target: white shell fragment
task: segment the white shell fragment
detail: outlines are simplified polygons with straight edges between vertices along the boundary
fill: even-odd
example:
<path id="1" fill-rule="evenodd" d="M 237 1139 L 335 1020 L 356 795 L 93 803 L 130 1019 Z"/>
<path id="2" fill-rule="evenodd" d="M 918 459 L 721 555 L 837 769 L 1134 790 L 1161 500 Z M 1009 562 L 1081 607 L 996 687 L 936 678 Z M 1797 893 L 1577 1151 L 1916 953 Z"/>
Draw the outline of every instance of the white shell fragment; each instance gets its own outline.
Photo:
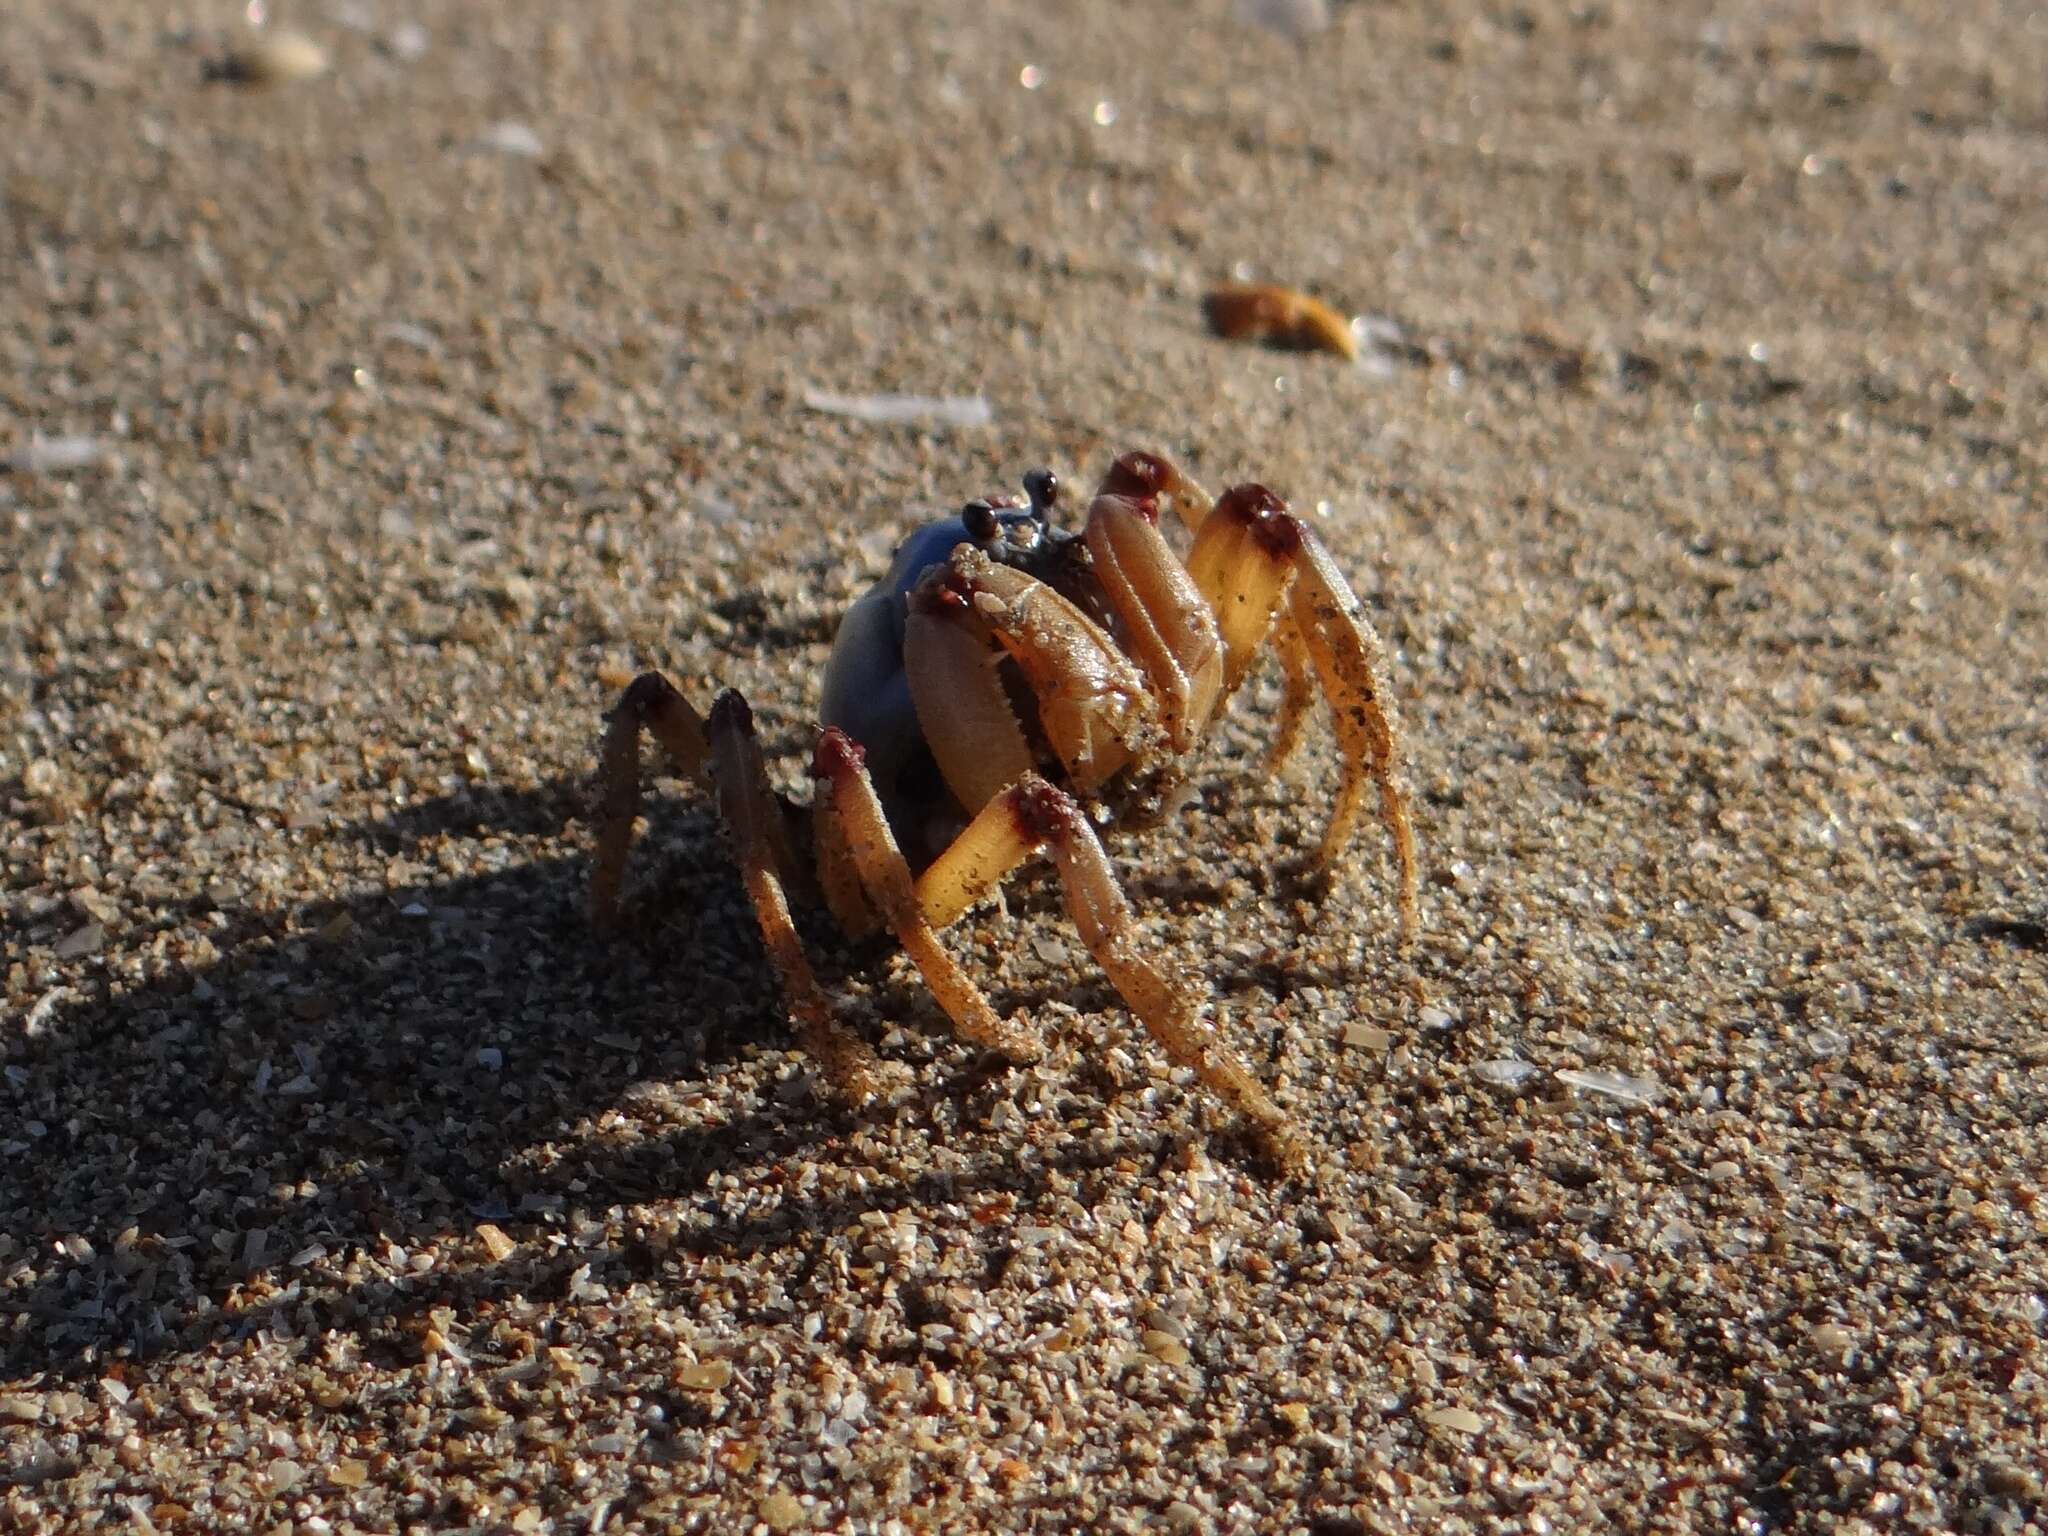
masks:
<path id="1" fill-rule="evenodd" d="M 1405 339 L 1402 327 L 1392 319 L 1376 315 L 1357 315 L 1350 320 L 1350 328 L 1357 346 L 1357 366 L 1374 380 L 1384 381 L 1393 378 L 1399 370 Z"/>
<path id="2" fill-rule="evenodd" d="M 47 436 L 32 434 L 27 445 L 8 456 L 4 462 L 9 471 L 30 475 L 58 474 L 92 467 L 102 462 L 106 455 L 105 445 L 100 438 L 82 434 Z"/>
<path id="3" fill-rule="evenodd" d="M 426 54 L 431 44 L 431 36 L 425 27 L 413 20 L 399 23 L 392 31 L 388 39 L 388 46 L 394 57 L 406 62 L 415 62 Z"/>
<path id="4" fill-rule="evenodd" d="M 1255 26 L 1294 40 L 1299 40 L 1319 33 L 1330 27 L 1330 16 L 1327 0 L 1235 0 L 1232 9 L 1233 18 L 1241 24 Z"/>
<path id="5" fill-rule="evenodd" d="M 468 143 L 472 151 L 504 155 L 512 158 L 539 159 L 545 152 L 542 140 L 530 126 L 515 120 L 502 120 L 487 127 Z"/>
<path id="6" fill-rule="evenodd" d="M 1475 1062 L 1471 1068 L 1472 1074 L 1488 1086 L 1511 1092 L 1520 1089 L 1540 1075 L 1540 1068 L 1531 1063 L 1513 1058 L 1493 1058 Z"/>
<path id="7" fill-rule="evenodd" d="M 1583 1091 L 1636 1104 L 1648 1105 L 1656 1102 L 1662 1095 L 1662 1086 L 1653 1079 L 1605 1071 L 1574 1069 L 1559 1069 L 1555 1075 L 1560 1081 Z"/>
<path id="8" fill-rule="evenodd" d="M 877 394 L 847 395 L 807 388 L 802 395 L 802 403 L 811 410 L 876 423 L 920 423 L 956 427 L 987 426 L 994 418 L 987 400 L 980 396 L 935 397 L 910 394 Z"/>

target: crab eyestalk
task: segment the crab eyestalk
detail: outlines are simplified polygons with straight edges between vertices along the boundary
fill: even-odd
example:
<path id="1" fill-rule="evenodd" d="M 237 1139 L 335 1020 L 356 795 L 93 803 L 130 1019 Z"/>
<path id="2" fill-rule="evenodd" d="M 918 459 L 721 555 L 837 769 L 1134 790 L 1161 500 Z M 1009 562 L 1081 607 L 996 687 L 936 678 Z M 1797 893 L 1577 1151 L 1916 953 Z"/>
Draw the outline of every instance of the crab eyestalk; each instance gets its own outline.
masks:
<path id="1" fill-rule="evenodd" d="M 1026 473 L 1023 479 L 1023 485 L 1033 513 L 1042 522 L 1048 522 L 1058 498 L 1060 487 L 1058 477 L 1048 468 L 1038 468 Z"/>
<path id="2" fill-rule="evenodd" d="M 984 546 L 994 543 L 1001 535 L 1001 527 L 992 504 L 987 499 L 978 499 L 964 504 L 960 514 L 961 522 L 968 536 L 975 544 Z"/>

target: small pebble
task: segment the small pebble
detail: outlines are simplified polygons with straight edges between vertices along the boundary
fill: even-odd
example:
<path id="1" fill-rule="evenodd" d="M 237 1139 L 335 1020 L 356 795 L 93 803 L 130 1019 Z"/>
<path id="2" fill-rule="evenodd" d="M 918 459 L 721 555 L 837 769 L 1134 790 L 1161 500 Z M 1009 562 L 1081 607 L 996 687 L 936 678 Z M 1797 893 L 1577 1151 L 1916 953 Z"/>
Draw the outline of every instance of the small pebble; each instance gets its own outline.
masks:
<path id="1" fill-rule="evenodd" d="M 1148 1329 L 1142 1336 L 1142 1342 L 1147 1351 L 1167 1365 L 1180 1366 L 1190 1363 L 1191 1355 L 1185 1344 L 1172 1334 L 1160 1329 Z"/>
<path id="2" fill-rule="evenodd" d="M 1241 23 L 1264 29 L 1291 40 L 1299 41 L 1327 30 L 1330 24 L 1329 0 L 1233 0 L 1232 17 Z"/>
<path id="3" fill-rule="evenodd" d="M 1856 1348 L 1855 1336 L 1838 1324 L 1825 1322 L 1815 1326 L 1812 1332 L 1812 1339 L 1816 1349 L 1827 1355 L 1846 1356 Z"/>
<path id="4" fill-rule="evenodd" d="M 309 80 L 323 75 L 329 67 L 328 53 L 309 37 L 291 30 L 263 30 L 233 45 L 211 70 L 214 77 L 236 84 L 259 87 L 274 86 Z"/>
<path id="5" fill-rule="evenodd" d="M 97 953 L 104 945 L 106 934 L 105 925 L 96 922 L 86 924 L 67 935 L 56 944 L 54 952 L 59 959 L 78 959 Z"/>
<path id="6" fill-rule="evenodd" d="M 32 433 L 27 445 L 2 461 L 7 469 L 25 475 L 45 475 L 60 474 L 93 467 L 101 463 L 107 453 L 100 438 L 79 434 L 67 434 L 48 437 Z"/>
<path id="7" fill-rule="evenodd" d="M 1486 1423 L 1480 1414 L 1459 1406 L 1426 1411 L 1422 1416 L 1425 1422 L 1435 1427 L 1463 1435 L 1476 1435 L 1484 1429 Z"/>
<path id="8" fill-rule="evenodd" d="M 675 1373 L 674 1380 L 676 1386 L 687 1391 L 709 1392 L 721 1390 L 728 1385 L 732 1377 L 732 1367 L 726 1360 L 715 1359 L 680 1367 Z"/>

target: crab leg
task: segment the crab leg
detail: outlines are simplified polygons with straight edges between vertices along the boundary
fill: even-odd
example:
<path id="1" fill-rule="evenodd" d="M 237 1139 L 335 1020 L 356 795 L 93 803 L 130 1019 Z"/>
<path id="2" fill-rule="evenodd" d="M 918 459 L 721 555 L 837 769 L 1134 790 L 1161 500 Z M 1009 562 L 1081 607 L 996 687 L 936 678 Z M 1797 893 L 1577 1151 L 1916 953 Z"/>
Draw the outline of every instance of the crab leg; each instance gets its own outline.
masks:
<path id="1" fill-rule="evenodd" d="M 1283 670 L 1283 692 L 1273 739 L 1267 753 L 1264 770 L 1269 777 L 1276 776 L 1290 759 L 1301 741 L 1316 694 L 1316 681 L 1306 647 L 1290 612 L 1282 612 L 1274 619 L 1273 632 L 1274 645 Z"/>
<path id="2" fill-rule="evenodd" d="M 876 1062 L 866 1045 L 842 1027 L 813 975 L 792 920 L 778 857 L 787 860 L 782 807 L 767 779 L 749 707 L 736 691 L 727 690 L 714 702 L 708 721 L 712 772 L 721 813 L 732 835 L 743 880 L 788 1007 L 798 1025 L 800 1045 L 820 1063 L 837 1094 L 850 1103 L 862 1104 L 876 1094 Z"/>
<path id="3" fill-rule="evenodd" d="M 839 817 L 834 806 L 835 791 L 832 780 L 821 777 L 816 783 L 811 807 L 818 886 L 839 929 L 851 939 L 862 939 L 877 931 L 882 920 L 864 892 L 858 865 L 849 842 L 839 827 Z"/>
<path id="4" fill-rule="evenodd" d="M 656 737 L 680 771 L 710 788 L 704 773 L 709 752 L 704 722 L 679 691 L 659 671 L 640 674 L 627 688 L 609 717 L 601 753 L 598 838 L 590 897 L 593 922 L 602 929 L 617 924 L 624 873 L 640 805 L 640 740 L 643 729 Z"/>
<path id="5" fill-rule="evenodd" d="M 962 1037 L 1021 1062 L 1035 1059 L 1041 1051 L 1026 1029 L 998 1017 L 982 993 L 943 946 L 918 900 L 913 877 L 888 825 L 881 804 L 865 769 L 863 750 L 838 728 L 826 729 L 814 754 L 813 775 L 819 780 L 820 832 L 846 850 L 848 861 Z"/>
<path id="6" fill-rule="evenodd" d="M 1212 712 L 1233 694 L 1254 661 L 1270 627 L 1285 672 L 1285 687 L 1276 734 L 1264 767 L 1268 775 L 1279 772 L 1298 744 L 1314 694 L 1314 678 L 1289 614 L 1276 612 L 1292 572 L 1285 562 L 1259 558 L 1251 541 L 1252 531 L 1243 517 L 1213 518 L 1215 499 L 1168 459 L 1150 452 L 1133 451 L 1118 457 L 1103 480 L 1100 495 L 1170 499 L 1183 524 L 1198 537 L 1186 560 L 1186 570 L 1211 607 L 1225 650 L 1224 676 Z"/>
<path id="7" fill-rule="evenodd" d="M 958 839 L 920 878 L 915 891 L 925 921 L 935 929 L 949 924 L 1034 853 L 1045 852 L 1057 870 L 1069 916 L 1089 950 L 1142 1025 L 1175 1063 L 1188 1068 L 1258 1130 L 1282 1163 L 1298 1168 L 1304 1156 L 1281 1111 L 1204 1015 L 1199 998 L 1190 984 L 1140 954 L 1134 916 L 1091 826 L 1074 799 L 1035 775 L 1029 775 L 984 807 Z"/>
<path id="8" fill-rule="evenodd" d="M 1397 721 L 1386 669 L 1383 642 L 1364 617 L 1360 605 L 1323 546 L 1305 531 L 1291 613 L 1331 707 L 1332 722 L 1348 767 L 1319 857 L 1328 865 L 1348 843 L 1362 808 L 1364 787 L 1361 764 L 1377 786 L 1382 821 L 1394 841 L 1400 877 L 1400 901 L 1405 934 L 1411 941 L 1419 922 L 1419 859 L 1400 758 Z"/>
<path id="9" fill-rule="evenodd" d="M 804 1048 L 820 1062 L 837 1094 L 858 1104 L 876 1092 L 876 1065 L 866 1046 L 838 1025 L 809 965 L 791 919 L 784 883 L 797 869 L 789 843 L 785 807 L 768 782 L 750 712 L 741 695 L 728 690 L 715 701 L 707 723 L 663 675 L 649 671 L 630 684 L 610 717 L 601 755 L 600 828 L 592 878 L 591 908 L 597 926 L 617 924 L 623 878 L 640 804 L 639 742 L 644 729 L 658 740 L 679 769 L 713 792 L 734 842 L 743 881 Z"/>
<path id="10" fill-rule="evenodd" d="M 1169 459 L 1148 451 L 1129 451 L 1115 460 L 1098 488 L 1098 495 L 1117 495 L 1137 499 L 1165 497 L 1171 500 L 1181 521 L 1191 534 L 1199 532 L 1214 506 L 1210 494 Z"/>
<path id="11" fill-rule="evenodd" d="M 1400 758 L 1398 723 L 1387 678 L 1384 646 L 1328 552 L 1308 527 L 1265 487 L 1244 484 L 1224 493 L 1200 532 L 1188 561 L 1190 572 L 1217 614 L 1226 650 L 1225 693 L 1245 676 L 1258 647 L 1270 633 L 1280 651 L 1287 681 L 1274 762 L 1293 749 L 1308 704 L 1311 671 L 1328 700 L 1345 771 L 1317 860 L 1327 868 L 1341 856 L 1354 833 L 1369 778 L 1378 788 L 1382 821 L 1394 843 L 1404 939 L 1411 941 L 1419 925 L 1419 858 Z"/>
<path id="12" fill-rule="evenodd" d="M 951 583 L 937 583 L 913 593 L 906 619 L 903 656 L 912 698 L 924 736 L 948 788 L 966 809 L 976 810 L 1032 766 L 1032 752 L 995 669 L 998 658 L 985 618 L 975 606 L 972 589 L 957 592 Z"/>
<path id="13" fill-rule="evenodd" d="M 1283 666 L 1285 686 L 1276 734 L 1265 765 L 1268 775 L 1277 773 L 1297 747 L 1316 688 L 1311 668 L 1290 614 L 1280 606 L 1294 572 L 1284 549 L 1270 550 L 1259 538 L 1260 525 L 1232 502 L 1226 516 L 1208 518 L 1186 560 L 1189 574 L 1215 611 L 1226 652 L 1222 699 L 1232 695 L 1250 670 L 1267 635 L 1271 633 Z"/>
<path id="14" fill-rule="evenodd" d="M 1286 540 L 1267 535 L 1257 515 L 1234 493 L 1229 493 L 1199 531 L 1187 558 L 1187 571 L 1214 611 L 1226 654 L 1224 695 L 1232 694 L 1250 670 L 1267 635 L 1293 573 Z"/>

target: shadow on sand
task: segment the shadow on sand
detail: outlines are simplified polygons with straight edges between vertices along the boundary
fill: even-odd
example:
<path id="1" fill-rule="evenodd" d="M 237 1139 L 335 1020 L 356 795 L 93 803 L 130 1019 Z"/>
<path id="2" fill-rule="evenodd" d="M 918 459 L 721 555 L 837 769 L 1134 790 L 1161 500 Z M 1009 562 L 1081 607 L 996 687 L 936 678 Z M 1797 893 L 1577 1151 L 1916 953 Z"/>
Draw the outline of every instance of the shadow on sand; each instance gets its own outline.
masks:
<path id="1" fill-rule="evenodd" d="M 409 1316 L 516 1293 L 542 1296 L 593 1261 L 609 1277 L 656 1268 L 675 1241 L 636 1255 L 546 1240 L 640 1202 L 701 1200 L 708 1219 L 685 1225 L 680 1245 L 704 1253 L 807 1245 L 875 1210 L 960 1197 L 968 1186 L 1025 1194 L 1049 1172 L 997 1157 L 968 1178 L 870 1178 L 860 1200 L 780 1200 L 759 1211 L 710 1189 L 722 1173 L 773 1186 L 783 1160 L 823 1148 L 888 1110 L 848 1114 L 821 1097 L 806 1072 L 787 1076 L 730 1119 L 698 1088 L 760 1051 L 789 1049 L 789 1031 L 737 880 L 706 810 L 664 813 L 668 841 L 641 884 L 676 893 L 613 942 L 596 942 L 583 917 L 581 859 L 534 860 L 510 842 L 498 872 L 412 883 L 281 914 L 228 910 L 207 917 L 220 958 L 110 999 L 68 999 L 55 1008 L 0 1078 L 0 1211 L 9 1211 L 13 1252 L 0 1255 L 0 1313 L 23 1322 L 0 1332 L 0 1380 L 92 1378 L 117 1359 L 196 1350 L 260 1327 L 351 1330 L 369 1341 L 394 1336 Z M 447 841 L 557 832 L 581 807 L 582 785 L 554 784 L 528 795 L 467 792 L 343 834 L 419 861 Z M 483 1221 L 526 1243 L 516 1266 L 453 1261 Z M 976 1061 L 934 1087 L 965 1101 L 1000 1092 L 1001 1065 Z M 624 1131 L 606 1119 L 639 1095 L 660 1101 Z M 428 1251 L 448 1262 L 412 1269 Z"/>

